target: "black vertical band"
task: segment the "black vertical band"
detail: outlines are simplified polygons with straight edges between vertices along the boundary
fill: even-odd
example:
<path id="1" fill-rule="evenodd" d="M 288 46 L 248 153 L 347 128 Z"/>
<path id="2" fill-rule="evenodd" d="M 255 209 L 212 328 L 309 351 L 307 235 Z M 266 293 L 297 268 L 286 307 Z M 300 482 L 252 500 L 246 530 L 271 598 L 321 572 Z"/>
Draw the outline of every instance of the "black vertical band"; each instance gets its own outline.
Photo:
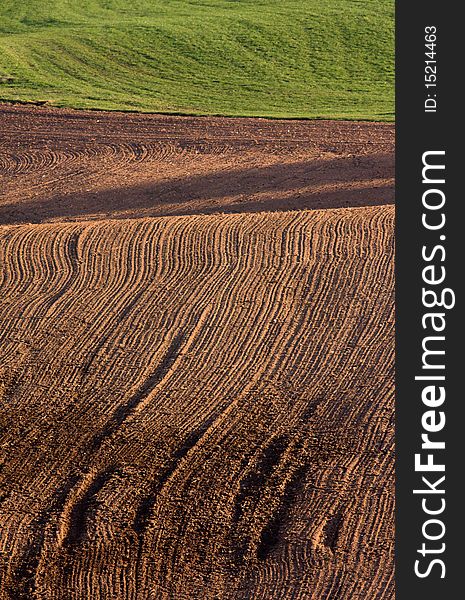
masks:
<path id="1" fill-rule="evenodd" d="M 461 417 L 464 395 L 458 380 L 462 358 L 461 339 L 464 334 L 460 282 L 465 272 L 465 259 L 462 209 L 465 199 L 458 182 L 459 174 L 465 170 L 459 163 L 463 152 L 458 145 L 463 129 L 462 113 L 458 110 L 463 79 L 462 54 L 464 32 L 459 32 L 460 20 L 453 3 L 428 1 L 420 2 L 398 2 L 396 9 L 396 262 L 396 421 L 397 477 L 396 572 L 397 596 L 399 600 L 418 598 L 423 600 L 455 598 L 461 587 L 462 568 L 463 498 L 461 488 L 465 442 L 465 423 Z"/>

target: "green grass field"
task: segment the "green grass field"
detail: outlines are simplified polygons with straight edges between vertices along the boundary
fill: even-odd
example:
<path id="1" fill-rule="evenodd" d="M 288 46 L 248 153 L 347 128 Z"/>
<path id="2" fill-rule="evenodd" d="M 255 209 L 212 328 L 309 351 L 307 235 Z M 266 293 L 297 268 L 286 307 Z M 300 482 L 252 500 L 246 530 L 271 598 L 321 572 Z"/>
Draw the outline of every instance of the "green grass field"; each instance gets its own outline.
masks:
<path id="1" fill-rule="evenodd" d="M 43 102 L 55 106 L 194 114 L 213 114 L 254 116 L 369 119 L 392 120 L 394 116 L 394 0 L 213 0 L 0 0 L 0 100 Z"/>

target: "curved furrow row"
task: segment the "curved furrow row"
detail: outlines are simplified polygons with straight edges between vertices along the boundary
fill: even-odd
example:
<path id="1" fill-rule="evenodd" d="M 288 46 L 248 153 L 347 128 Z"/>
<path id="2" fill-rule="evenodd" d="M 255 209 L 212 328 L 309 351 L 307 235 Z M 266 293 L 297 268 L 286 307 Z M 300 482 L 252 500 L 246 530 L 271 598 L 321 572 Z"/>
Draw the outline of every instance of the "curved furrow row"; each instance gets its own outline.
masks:
<path id="1" fill-rule="evenodd" d="M 0 578 L 7 600 L 40 597 L 55 600 L 119 598 L 123 600 L 214 598 L 223 600 L 270 599 L 393 598 L 393 472 L 393 210 L 390 206 L 322 211 L 199 216 L 2 227 L 0 238 L 4 295 L 0 307 L 3 334 L 0 390 L 3 400 L 1 449 L 9 456 L 0 475 L 4 495 L 0 499 L 4 527 L 0 545 L 7 559 Z"/>
<path id="2" fill-rule="evenodd" d="M 87 167 L 93 167 L 94 174 L 103 172 L 109 167 L 106 163 L 110 161 L 115 171 L 122 170 L 131 165 L 142 162 L 151 162 L 155 163 L 173 158 L 195 160 L 196 156 L 208 155 L 213 156 L 218 155 L 223 156 L 232 150 L 231 146 L 209 142 L 205 140 L 185 142 L 167 139 L 159 142 L 149 142 L 123 141 L 119 143 L 107 143 L 89 144 L 79 147 L 54 150 L 47 147 L 40 147 L 18 150 L 0 151 L 0 175 L 13 178 L 29 174 L 48 179 L 42 185 L 48 185 L 60 180 L 47 175 L 57 169 L 61 169 L 67 178 L 77 174 Z M 99 162 L 105 166 L 99 168 Z M 247 150 L 245 144 L 242 150 Z M 41 185 L 39 181 L 36 185 Z"/>
<path id="3" fill-rule="evenodd" d="M 325 513 L 323 510 L 323 514 L 326 514 L 328 513 Z M 326 419 L 326 422 L 328 422 L 328 419 Z M 329 420 L 331 422 L 332 422 L 330 418 Z M 391 360 L 392 362 L 392 358 L 391 356 Z M 349 421 L 350 423 L 350 418 Z"/>

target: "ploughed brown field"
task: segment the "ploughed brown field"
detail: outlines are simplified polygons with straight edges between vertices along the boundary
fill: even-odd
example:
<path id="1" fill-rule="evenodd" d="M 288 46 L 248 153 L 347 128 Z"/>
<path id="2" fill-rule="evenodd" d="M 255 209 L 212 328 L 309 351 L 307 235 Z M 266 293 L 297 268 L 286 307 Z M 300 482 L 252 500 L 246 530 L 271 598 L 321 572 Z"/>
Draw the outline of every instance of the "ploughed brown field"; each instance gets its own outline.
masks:
<path id="1" fill-rule="evenodd" d="M 1 425 L 0 444 L 0 598 L 7 600 L 288 600 L 393 599 L 393 539 L 393 126 L 373 123 L 279 121 L 93 113 L 5 106 L 0 108 L 0 172 L 3 179 L 0 204 L 0 365 Z"/>

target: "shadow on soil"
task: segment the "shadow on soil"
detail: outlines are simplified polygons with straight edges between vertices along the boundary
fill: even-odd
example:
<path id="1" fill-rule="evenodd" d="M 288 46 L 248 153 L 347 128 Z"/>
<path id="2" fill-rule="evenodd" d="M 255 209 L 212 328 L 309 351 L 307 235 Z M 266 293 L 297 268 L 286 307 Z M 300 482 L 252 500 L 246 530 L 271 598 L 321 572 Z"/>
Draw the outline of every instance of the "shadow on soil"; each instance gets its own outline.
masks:
<path id="1" fill-rule="evenodd" d="M 116 187 L 102 190 L 66 192 L 66 187 L 78 188 L 88 186 L 85 173 L 64 182 L 63 189 L 52 189 L 48 197 L 22 203 L 8 203 L 0 206 L 0 223 L 35 223 L 53 220 L 84 220 L 90 218 L 132 218 L 153 216 L 256 212 L 261 211 L 317 209 L 384 204 L 394 202 L 394 158 L 392 154 L 372 154 L 367 156 L 339 157 L 323 160 L 312 160 L 241 169 L 227 169 L 205 174 L 195 174 L 154 182 L 147 181 L 139 185 Z"/>

